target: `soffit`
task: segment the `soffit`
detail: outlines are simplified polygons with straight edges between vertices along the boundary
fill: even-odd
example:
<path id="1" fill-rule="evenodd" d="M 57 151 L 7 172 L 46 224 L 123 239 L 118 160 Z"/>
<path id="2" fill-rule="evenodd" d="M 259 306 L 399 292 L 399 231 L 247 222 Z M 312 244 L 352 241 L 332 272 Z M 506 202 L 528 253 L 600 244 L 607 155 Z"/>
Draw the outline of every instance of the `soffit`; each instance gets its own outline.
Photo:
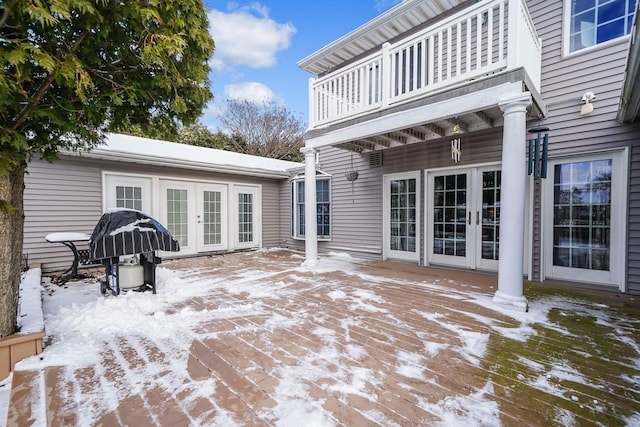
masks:
<path id="1" fill-rule="evenodd" d="M 336 67 L 359 56 L 408 31 L 415 27 L 428 21 L 465 2 L 464 0 L 406 0 L 388 11 L 312 54 L 298 62 L 298 66 L 302 69 L 318 76 L 330 71 Z"/>

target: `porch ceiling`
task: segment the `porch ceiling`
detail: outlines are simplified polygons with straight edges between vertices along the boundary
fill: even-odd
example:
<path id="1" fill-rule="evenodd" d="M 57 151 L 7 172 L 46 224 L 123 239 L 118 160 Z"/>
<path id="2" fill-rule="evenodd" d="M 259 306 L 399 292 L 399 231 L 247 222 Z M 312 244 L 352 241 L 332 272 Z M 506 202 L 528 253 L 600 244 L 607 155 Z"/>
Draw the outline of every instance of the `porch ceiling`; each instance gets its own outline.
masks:
<path id="1" fill-rule="evenodd" d="M 414 126 L 377 135 L 352 140 L 334 145 L 335 147 L 359 153 L 386 149 L 421 142 L 473 132 L 502 127 L 503 123 L 503 114 L 499 107 L 476 111 L 445 119 L 427 122 Z"/>
<path id="2" fill-rule="evenodd" d="M 339 65 L 349 61 L 375 48 L 379 48 L 382 44 L 444 13 L 449 12 L 454 8 L 464 3 L 466 0 L 405 0 L 388 11 L 298 62 L 300 68 L 317 76 L 327 73 Z"/>

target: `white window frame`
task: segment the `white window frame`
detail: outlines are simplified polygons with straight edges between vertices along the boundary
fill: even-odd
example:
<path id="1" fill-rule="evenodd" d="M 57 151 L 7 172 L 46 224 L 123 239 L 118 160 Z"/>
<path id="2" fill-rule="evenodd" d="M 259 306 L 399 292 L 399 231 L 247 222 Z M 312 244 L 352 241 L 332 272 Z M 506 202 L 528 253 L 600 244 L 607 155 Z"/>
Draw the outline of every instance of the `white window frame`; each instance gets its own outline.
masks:
<path id="1" fill-rule="evenodd" d="M 627 239 L 626 221 L 627 209 L 629 164 L 628 155 L 628 148 L 621 150 L 612 150 L 595 152 L 579 155 L 556 157 L 549 159 L 548 164 L 547 180 L 542 181 L 542 231 L 542 279 L 554 279 L 616 287 L 622 292 L 626 292 L 626 282 L 625 278 L 626 262 L 625 254 Z M 612 159 L 612 171 L 611 212 L 610 223 L 612 227 L 610 231 L 610 268 L 608 272 L 604 271 L 553 266 L 554 187 L 555 166 L 560 164 L 589 161 Z"/>
<path id="2" fill-rule="evenodd" d="M 291 222 L 292 226 L 291 233 L 291 238 L 298 240 L 305 240 L 305 235 L 299 233 L 300 225 L 300 216 L 297 208 L 298 206 L 298 194 L 297 189 L 298 183 L 302 183 L 304 186 L 304 174 L 301 174 L 294 177 L 291 181 L 291 193 L 292 197 L 291 214 Z M 328 181 L 329 201 L 329 235 L 327 236 L 318 234 L 317 239 L 320 241 L 330 241 L 331 239 L 333 227 L 332 224 L 333 217 L 332 212 L 332 176 L 326 173 L 317 170 L 316 177 L 316 181 Z M 316 207 L 318 202 L 316 199 Z M 304 212 L 304 204 L 303 207 L 303 214 Z M 317 198 L 318 193 L 316 193 Z"/>
<path id="3" fill-rule="evenodd" d="M 563 52 L 564 56 L 571 56 L 588 52 L 627 40 L 630 36 L 630 34 L 626 34 L 622 36 L 600 43 L 596 42 L 591 46 L 572 51 L 570 50 L 571 40 L 571 18 L 572 20 L 571 11 L 571 6 L 572 0 L 564 0 L 563 27 Z"/>

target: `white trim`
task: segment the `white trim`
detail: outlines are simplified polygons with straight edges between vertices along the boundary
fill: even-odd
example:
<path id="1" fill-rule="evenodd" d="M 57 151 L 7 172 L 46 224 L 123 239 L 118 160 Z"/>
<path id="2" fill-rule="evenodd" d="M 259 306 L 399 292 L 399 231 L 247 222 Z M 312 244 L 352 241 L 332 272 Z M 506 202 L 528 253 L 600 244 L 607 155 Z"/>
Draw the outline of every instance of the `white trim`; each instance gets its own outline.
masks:
<path id="1" fill-rule="evenodd" d="M 420 171 L 412 171 L 408 172 L 388 174 L 383 175 L 383 189 L 382 193 L 383 197 L 383 233 L 383 246 L 382 250 L 383 260 L 390 259 L 395 259 L 415 262 L 419 264 L 421 257 L 420 258 L 421 238 L 421 201 L 422 183 Z M 390 197 L 389 184 L 391 180 L 400 180 L 403 179 L 415 179 L 416 183 L 416 187 L 415 191 L 416 195 L 415 207 L 416 211 L 415 240 L 415 252 L 396 251 L 390 249 L 390 236 L 388 231 L 390 227 L 391 218 L 390 217 Z"/>
<path id="2" fill-rule="evenodd" d="M 558 156 L 550 158 L 548 162 L 548 182 L 542 182 L 541 213 L 542 240 L 541 253 L 541 280 L 552 279 L 582 282 L 615 287 L 622 292 L 627 291 L 626 276 L 627 217 L 629 162 L 629 150 L 627 146 L 622 149 L 601 150 L 580 154 Z M 548 246 L 553 245 L 554 172 L 554 166 L 558 164 L 598 160 L 602 159 L 612 159 L 612 178 L 611 201 L 609 271 L 570 268 L 553 266 L 553 249 Z"/>

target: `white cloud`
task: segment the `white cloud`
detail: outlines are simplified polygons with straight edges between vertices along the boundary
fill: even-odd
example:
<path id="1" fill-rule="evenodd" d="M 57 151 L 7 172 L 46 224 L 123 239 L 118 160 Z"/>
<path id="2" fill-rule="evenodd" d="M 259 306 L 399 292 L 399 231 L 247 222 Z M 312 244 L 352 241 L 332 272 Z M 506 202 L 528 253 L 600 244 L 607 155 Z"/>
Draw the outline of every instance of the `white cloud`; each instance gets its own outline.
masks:
<path id="1" fill-rule="evenodd" d="M 244 82 L 246 83 L 233 84 L 225 86 L 224 91 L 225 98 L 227 99 L 239 101 L 248 101 L 257 104 L 262 104 L 266 102 L 271 102 L 274 98 L 274 93 L 269 87 L 261 83 L 255 82 Z"/>
<path id="2" fill-rule="evenodd" d="M 210 24 L 210 32 L 215 42 L 216 49 L 210 65 L 216 70 L 221 70 L 228 67 L 243 66 L 254 68 L 266 68 L 276 64 L 276 53 L 288 48 L 292 37 L 296 30 L 292 23 L 279 23 L 270 18 L 268 8 L 254 2 L 251 6 L 241 7 L 231 3 L 227 12 L 212 9 L 208 13 Z"/>

